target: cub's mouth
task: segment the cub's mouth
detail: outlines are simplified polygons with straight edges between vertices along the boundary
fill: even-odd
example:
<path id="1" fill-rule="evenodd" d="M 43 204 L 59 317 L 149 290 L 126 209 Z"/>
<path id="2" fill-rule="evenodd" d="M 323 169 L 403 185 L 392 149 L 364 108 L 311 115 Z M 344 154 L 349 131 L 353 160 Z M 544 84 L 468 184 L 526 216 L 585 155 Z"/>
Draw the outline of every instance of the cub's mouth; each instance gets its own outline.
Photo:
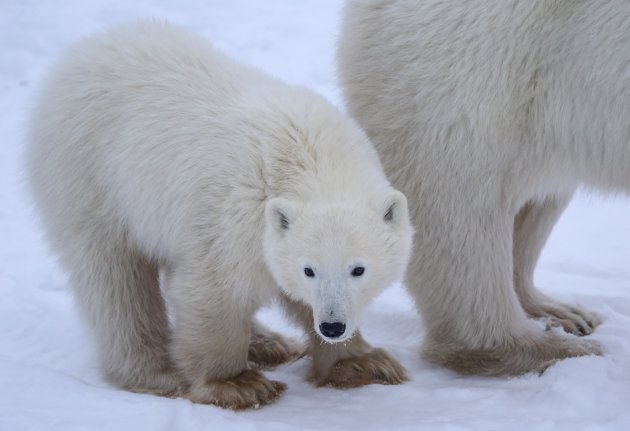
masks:
<path id="1" fill-rule="evenodd" d="M 351 338 L 354 332 L 354 328 L 349 326 L 346 322 L 338 321 L 323 321 L 316 325 L 316 331 L 325 342 L 334 343 L 346 341 Z"/>

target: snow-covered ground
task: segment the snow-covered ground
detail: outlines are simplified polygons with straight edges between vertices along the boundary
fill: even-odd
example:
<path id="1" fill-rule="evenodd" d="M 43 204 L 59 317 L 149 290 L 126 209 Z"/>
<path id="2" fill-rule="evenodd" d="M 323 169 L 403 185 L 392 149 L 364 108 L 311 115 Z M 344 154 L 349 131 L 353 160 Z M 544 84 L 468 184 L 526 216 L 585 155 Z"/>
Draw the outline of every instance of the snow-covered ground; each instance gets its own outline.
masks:
<path id="1" fill-rule="evenodd" d="M 401 288 L 392 288 L 376 300 L 363 317 L 363 332 L 372 343 L 389 349 L 407 368 L 412 380 L 401 386 L 373 386 L 351 390 L 317 389 L 302 381 L 309 365 L 306 358 L 267 374 L 290 385 L 288 390 L 277 403 L 257 411 L 236 413 L 189 402 L 123 392 L 108 385 L 96 369 L 93 345 L 74 310 L 64 276 L 48 253 L 28 200 L 21 170 L 25 118 L 38 84 L 52 60 L 67 43 L 112 24 L 144 17 L 166 18 L 203 34 L 229 54 L 292 83 L 307 85 L 339 104 L 333 60 L 341 3 L 334 0 L 269 1 L 171 0 L 0 0 L 0 430 L 182 430 L 205 429 L 271 430 L 418 429 L 443 430 L 630 430 L 630 205 L 628 200 L 581 196 L 573 202 L 552 235 L 536 274 L 540 288 L 567 301 L 577 302 L 600 313 L 605 320 L 592 337 L 605 345 L 608 354 L 559 362 L 540 377 L 531 375 L 513 379 L 465 378 L 420 361 L 418 353 L 423 329 L 408 297 Z M 283 332 L 296 333 L 275 308 L 262 311 L 263 320 Z"/>

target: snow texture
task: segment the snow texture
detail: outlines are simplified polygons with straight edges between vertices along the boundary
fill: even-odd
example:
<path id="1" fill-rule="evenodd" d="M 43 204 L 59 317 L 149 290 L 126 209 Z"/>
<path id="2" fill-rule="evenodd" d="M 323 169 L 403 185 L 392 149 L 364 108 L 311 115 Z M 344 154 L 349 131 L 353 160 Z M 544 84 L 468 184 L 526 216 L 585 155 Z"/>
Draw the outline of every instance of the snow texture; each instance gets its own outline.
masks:
<path id="1" fill-rule="evenodd" d="M 335 0 L 269 1 L 140 0 L 136 2 L 117 0 L 0 0 L 0 389 L 0 430 L 187 430 L 200 429 L 273 430 L 418 429 L 441 430 L 630 430 L 630 204 L 623 197 L 609 198 L 581 194 L 563 215 L 543 254 L 535 277 L 540 289 L 568 302 L 577 302 L 601 314 L 604 322 L 591 337 L 606 346 L 606 356 L 563 360 L 541 376 L 531 375 L 510 379 L 463 377 L 424 362 L 418 357 L 423 327 L 409 297 L 401 287 L 391 288 L 374 301 L 361 320 L 367 340 L 392 352 L 408 369 L 412 381 L 400 386 L 372 386 L 350 390 L 315 388 L 304 381 L 309 359 L 280 367 L 267 375 L 289 384 L 289 389 L 276 404 L 254 411 L 236 413 L 179 399 L 169 399 L 120 391 L 106 383 L 97 369 L 93 344 L 72 303 L 65 276 L 48 252 L 26 191 L 21 159 L 24 143 L 25 120 L 37 88 L 50 63 L 69 42 L 117 23 L 152 17 L 178 23 L 204 35 L 226 53 L 289 82 L 310 87 L 339 105 L 341 101 L 335 76 L 334 55 L 341 3 Z M 285 334 L 301 336 L 276 307 L 261 311 L 262 320 Z"/>

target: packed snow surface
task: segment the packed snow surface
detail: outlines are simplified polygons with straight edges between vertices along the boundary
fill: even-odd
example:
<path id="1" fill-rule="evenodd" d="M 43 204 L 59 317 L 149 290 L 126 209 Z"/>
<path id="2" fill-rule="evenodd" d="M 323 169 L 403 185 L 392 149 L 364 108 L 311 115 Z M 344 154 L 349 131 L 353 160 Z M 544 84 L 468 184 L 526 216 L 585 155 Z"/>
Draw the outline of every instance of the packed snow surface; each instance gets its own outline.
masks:
<path id="1" fill-rule="evenodd" d="M 150 17 L 180 24 L 204 35 L 226 53 L 289 82 L 313 88 L 338 105 L 342 105 L 334 67 L 335 41 L 339 26 L 341 2 L 333 0 L 271 1 L 142 0 L 137 2 L 116 0 L 0 0 L 0 389 L 0 430 L 225 430 L 375 430 L 379 429 L 478 430 L 630 430 L 630 205 L 625 197 L 601 197 L 593 193 L 579 195 L 560 220 L 545 250 L 535 275 L 538 286 L 544 291 L 570 303 L 578 303 L 599 313 L 604 321 L 591 337 L 607 348 L 604 357 L 587 357 L 559 362 L 541 376 L 533 375 L 510 379 L 463 377 L 421 361 L 418 353 L 424 331 L 408 294 L 400 287 L 393 287 L 374 301 L 362 318 L 362 329 L 369 342 L 387 349 L 406 366 L 412 380 L 400 386 L 372 386 L 349 390 L 315 388 L 304 381 L 309 365 L 308 358 L 280 367 L 267 375 L 290 386 L 279 402 L 259 410 L 236 413 L 183 400 L 124 392 L 109 385 L 98 371 L 93 341 L 77 316 L 65 276 L 48 251 L 26 190 L 21 160 L 24 147 L 25 121 L 34 96 L 50 63 L 65 46 L 83 36 L 115 24 Z M 261 311 L 261 318 L 275 329 L 300 338 L 301 333 L 283 317 L 280 310 L 274 307 Z"/>

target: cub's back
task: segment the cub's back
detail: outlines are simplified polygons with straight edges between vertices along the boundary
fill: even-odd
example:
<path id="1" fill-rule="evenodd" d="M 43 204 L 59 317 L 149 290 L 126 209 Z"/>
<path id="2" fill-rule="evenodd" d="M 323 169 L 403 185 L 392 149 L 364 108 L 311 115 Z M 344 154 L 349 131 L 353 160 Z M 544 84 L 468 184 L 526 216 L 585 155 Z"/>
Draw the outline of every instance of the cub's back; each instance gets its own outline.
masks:
<path id="1" fill-rule="evenodd" d="M 122 26 L 85 39 L 72 46 L 53 67 L 38 99 L 30 120 L 26 155 L 31 188 L 45 225 L 55 241 L 69 241 L 65 234 L 83 225 L 95 225 L 98 220 L 120 226 L 123 222 L 147 230 L 141 236 L 158 244 L 164 243 L 157 233 L 174 232 L 181 213 L 191 213 L 184 207 L 197 204 L 191 198 L 199 187 L 207 187 L 205 177 L 228 178 L 223 172 L 234 172 L 236 167 L 226 165 L 238 159 L 231 155 L 239 138 L 225 139 L 239 132 L 234 123 L 233 106 L 244 92 L 273 81 L 254 69 L 234 62 L 216 50 L 201 37 L 163 23 L 149 22 Z"/>

